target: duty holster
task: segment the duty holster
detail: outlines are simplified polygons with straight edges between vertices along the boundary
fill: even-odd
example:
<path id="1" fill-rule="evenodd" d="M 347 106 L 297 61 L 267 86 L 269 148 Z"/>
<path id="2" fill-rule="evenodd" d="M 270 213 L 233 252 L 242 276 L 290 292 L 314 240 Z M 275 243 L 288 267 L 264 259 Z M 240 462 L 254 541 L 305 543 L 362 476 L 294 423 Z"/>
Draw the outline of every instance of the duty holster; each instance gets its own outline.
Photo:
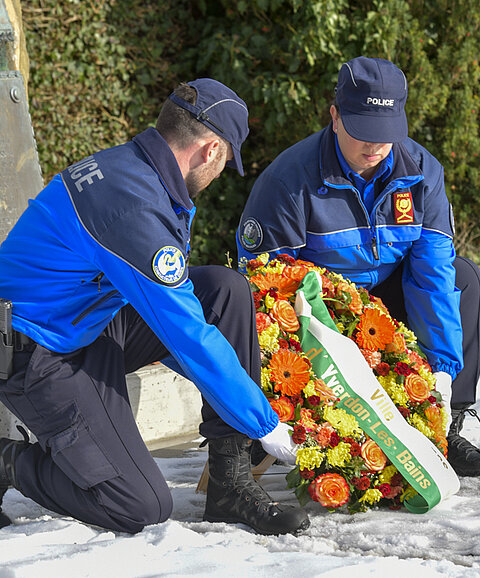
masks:
<path id="1" fill-rule="evenodd" d="M 12 376 L 13 368 L 13 355 L 14 351 L 12 321 L 12 302 L 4 299 L 0 299 L 0 379 L 5 380 Z"/>

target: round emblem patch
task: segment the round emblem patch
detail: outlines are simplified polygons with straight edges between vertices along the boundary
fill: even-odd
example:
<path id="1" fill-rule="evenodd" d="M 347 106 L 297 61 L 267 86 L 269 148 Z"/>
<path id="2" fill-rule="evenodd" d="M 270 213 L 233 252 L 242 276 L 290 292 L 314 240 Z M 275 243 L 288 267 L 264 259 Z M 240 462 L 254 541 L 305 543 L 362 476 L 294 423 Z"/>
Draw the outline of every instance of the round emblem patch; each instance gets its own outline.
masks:
<path id="1" fill-rule="evenodd" d="M 152 265 L 155 275 L 163 282 L 167 284 L 172 284 L 177 282 L 182 276 L 185 270 L 185 259 L 181 251 L 177 248 L 173 246 L 165 246 L 158 251 L 154 256 Z"/>
<path id="2" fill-rule="evenodd" d="M 248 250 L 252 250 L 258 248 L 261 244 L 263 240 L 263 232 L 261 226 L 255 218 L 250 217 L 244 222 L 241 237 L 240 235 L 240 240 L 244 248 Z"/>

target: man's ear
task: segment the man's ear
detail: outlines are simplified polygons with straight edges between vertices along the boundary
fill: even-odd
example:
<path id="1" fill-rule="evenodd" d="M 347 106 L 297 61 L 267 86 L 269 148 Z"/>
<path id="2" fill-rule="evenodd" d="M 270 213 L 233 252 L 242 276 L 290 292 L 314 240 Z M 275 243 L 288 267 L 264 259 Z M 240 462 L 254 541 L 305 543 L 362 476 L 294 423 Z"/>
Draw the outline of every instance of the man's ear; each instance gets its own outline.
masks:
<path id="1" fill-rule="evenodd" d="M 203 145 L 202 150 L 202 156 L 204 163 L 208 163 L 215 159 L 220 150 L 220 143 L 219 139 L 213 139 L 208 141 Z"/>
<path id="2" fill-rule="evenodd" d="M 338 129 L 338 119 L 339 115 L 337 110 L 335 106 L 331 104 L 330 110 L 330 114 L 332 119 L 333 125 L 333 131 L 336 133 Z"/>

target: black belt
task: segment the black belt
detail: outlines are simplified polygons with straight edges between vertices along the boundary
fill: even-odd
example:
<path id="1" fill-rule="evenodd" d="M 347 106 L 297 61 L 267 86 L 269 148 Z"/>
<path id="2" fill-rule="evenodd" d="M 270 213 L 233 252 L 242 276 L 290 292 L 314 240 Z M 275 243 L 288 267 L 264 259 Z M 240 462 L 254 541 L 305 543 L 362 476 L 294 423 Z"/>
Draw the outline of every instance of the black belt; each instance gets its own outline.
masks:
<path id="1" fill-rule="evenodd" d="M 36 346 L 36 342 L 26 335 L 13 329 L 13 343 L 15 351 L 33 351 Z"/>

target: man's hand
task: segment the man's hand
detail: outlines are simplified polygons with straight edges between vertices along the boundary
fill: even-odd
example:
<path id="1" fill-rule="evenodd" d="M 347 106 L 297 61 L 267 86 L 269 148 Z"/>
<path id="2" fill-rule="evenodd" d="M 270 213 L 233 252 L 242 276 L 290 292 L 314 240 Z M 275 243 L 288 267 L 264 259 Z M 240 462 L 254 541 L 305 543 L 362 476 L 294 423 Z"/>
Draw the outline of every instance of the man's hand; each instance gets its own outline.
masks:
<path id="1" fill-rule="evenodd" d="M 447 435 L 452 421 L 451 407 L 450 407 L 452 392 L 452 379 L 450 375 L 445 372 L 440 371 L 433 374 L 436 378 L 436 389 L 442 396 L 442 405 L 446 411 L 448 416 L 446 431 Z"/>
<path id="2" fill-rule="evenodd" d="M 292 428 L 285 423 L 279 422 L 275 429 L 265 436 L 259 439 L 265 451 L 269 454 L 280 460 L 288 463 L 295 466 L 296 458 L 297 444 L 293 443 L 291 434 Z"/>

